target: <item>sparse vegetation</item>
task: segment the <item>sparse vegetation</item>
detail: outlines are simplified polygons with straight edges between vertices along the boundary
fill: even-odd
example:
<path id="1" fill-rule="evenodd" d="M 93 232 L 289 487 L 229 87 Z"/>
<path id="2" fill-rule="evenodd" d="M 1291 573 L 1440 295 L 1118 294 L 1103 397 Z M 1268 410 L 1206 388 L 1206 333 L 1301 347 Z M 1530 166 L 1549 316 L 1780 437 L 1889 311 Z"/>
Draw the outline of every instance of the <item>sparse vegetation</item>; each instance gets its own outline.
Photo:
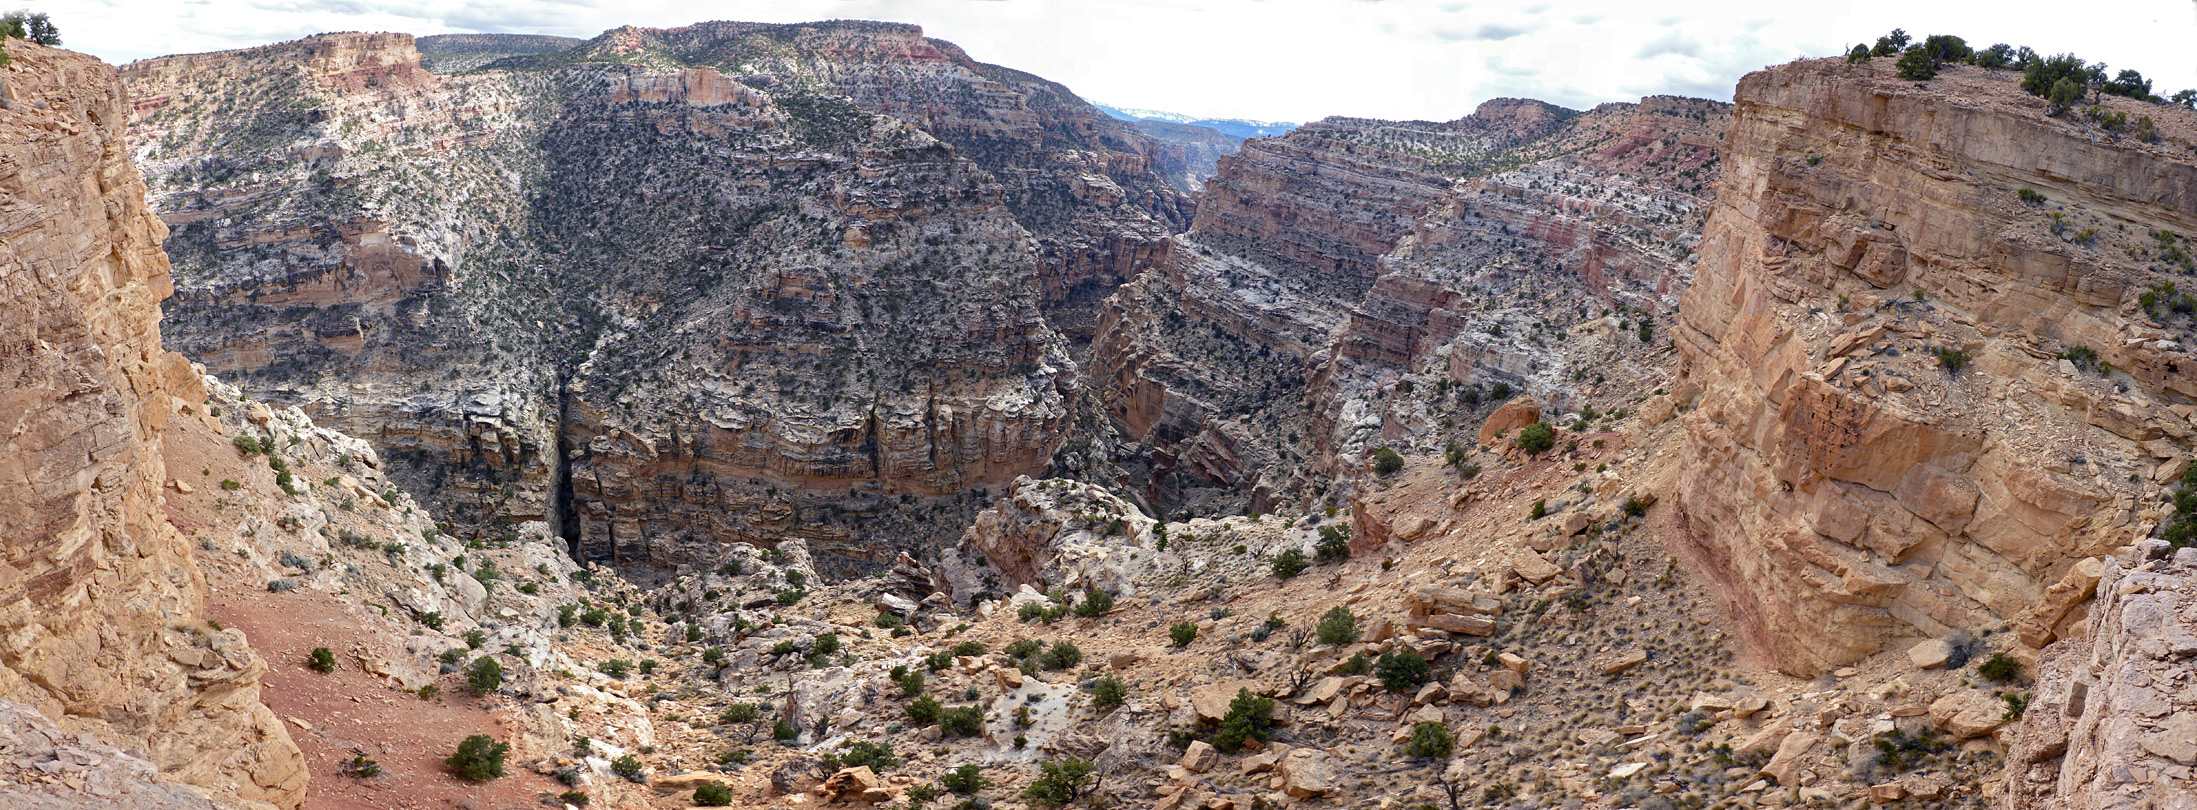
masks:
<path id="1" fill-rule="evenodd" d="M 465 738 L 454 753 L 444 761 L 460 779 L 473 782 L 483 782 L 502 777 L 510 746 L 486 735 L 476 734 Z"/>
<path id="2" fill-rule="evenodd" d="M 1546 422 L 1536 422 L 1521 429 L 1516 439 L 1516 445 L 1530 455 L 1538 455 L 1554 447 L 1554 427 Z"/>
<path id="3" fill-rule="evenodd" d="M 1335 606 L 1325 613 L 1315 629 L 1315 636 L 1319 643 L 1327 645 L 1342 645 L 1356 642 L 1360 637 L 1356 615 L 1345 606 Z"/>
<path id="4" fill-rule="evenodd" d="M 328 647 L 316 647 L 311 651 L 308 661 L 308 666 L 316 672 L 331 673 L 336 669 L 336 659 Z"/>
<path id="5" fill-rule="evenodd" d="M 1172 643 L 1177 648 L 1186 647 L 1198 637 L 1198 629 L 1197 624 L 1185 621 L 1176 623 L 1172 625 L 1169 632 Z"/>
<path id="6" fill-rule="evenodd" d="M 1217 749 L 1224 753 L 1232 754 L 1241 750 L 1247 740 L 1255 740 L 1262 743 L 1269 741 L 1273 724 L 1272 717 L 1274 702 L 1271 698 L 1261 697 L 1244 688 L 1235 696 L 1211 743 Z"/>

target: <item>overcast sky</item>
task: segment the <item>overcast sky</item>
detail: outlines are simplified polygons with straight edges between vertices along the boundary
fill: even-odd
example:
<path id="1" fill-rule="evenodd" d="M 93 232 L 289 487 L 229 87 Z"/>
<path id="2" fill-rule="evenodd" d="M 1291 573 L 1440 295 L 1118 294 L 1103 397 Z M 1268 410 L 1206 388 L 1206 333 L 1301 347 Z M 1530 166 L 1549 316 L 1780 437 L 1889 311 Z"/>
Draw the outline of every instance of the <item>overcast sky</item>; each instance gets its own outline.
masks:
<path id="1" fill-rule="evenodd" d="M 929 35 L 960 44 L 974 57 L 1057 79 L 1092 101 L 1209 116 L 1302 121 L 1333 114 L 1450 120 L 1491 97 L 1525 96 L 1577 107 L 1664 93 L 1725 99 L 1744 72 L 1802 56 L 1827 56 L 1898 26 L 1916 34 L 1954 32 L 1978 46 L 2002 41 L 2143 71 L 2161 94 L 2197 85 L 2197 4 L 2190 0 L 2095 0 L 2070 5 L 2036 0 L 1711 0 L 1549 0 L 1514 2 L 1431 0 L 751 0 L 710 4 L 665 0 L 27 0 L 29 9 L 52 14 L 68 46 L 118 63 L 161 54 L 229 49 L 286 40 L 324 31 L 513 32 L 589 37 L 616 25 L 673 26 L 711 19 L 793 22 L 844 17 L 920 23 Z"/>

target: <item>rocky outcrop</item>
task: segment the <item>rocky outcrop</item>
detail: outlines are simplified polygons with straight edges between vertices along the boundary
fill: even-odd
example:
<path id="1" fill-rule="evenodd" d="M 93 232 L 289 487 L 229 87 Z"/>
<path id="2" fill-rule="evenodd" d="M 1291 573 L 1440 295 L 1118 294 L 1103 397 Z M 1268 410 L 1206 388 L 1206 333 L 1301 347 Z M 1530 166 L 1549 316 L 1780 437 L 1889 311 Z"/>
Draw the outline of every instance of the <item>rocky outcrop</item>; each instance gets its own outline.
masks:
<path id="1" fill-rule="evenodd" d="M 1811 674 L 1862 657 L 1903 636 L 1938 635 L 2013 619 L 2054 626 L 2068 617 L 2066 600 L 2045 596 L 2084 560 L 2147 533 L 2159 515 L 2159 492 L 2189 440 L 2188 374 L 2187 323 L 2141 294 L 2163 280 L 2193 219 L 2197 168 L 2178 147 L 2099 138 L 2076 121 L 2053 118 L 2007 74 L 1960 66 L 1925 86 L 1892 78 L 1889 67 L 1808 60 L 1748 75 L 1739 85 L 1720 187 L 1674 336 L 1684 359 L 1676 394 L 1688 432 L 1680 499 L 1694 538 L 1724 572 L 1786 671 Z M 2039 646 L 2061 631 L 2038 626 L 2022 637 Z M 2190 136 L 2166 117 L 2169 145 Z M 2084 358 L 2089 371 L 2057 356 Z"/>
<path id="2" fill-rule="evenodd" d="M 1159 178 L 1149 140 L 1047 81 L 981 63 L 911 26 L 859 23 L 782 26 L 711 23 L 677 29 L 618 29 L 570 50 L 519 55 L 458 76 L 427 73 L 405 35 L 337 34 L 244 51 L 147 61 L 125 71 L 142 98 L 132 136 L 156 176 L 183 287 L 174 319 L 183 349 L 262 397 L 301 403 L 320 421 L 375 441 L 400 479 L 480 530 L 493 521 L 546 520 L 604 559 L 715 558 L 702 544 L 807 533 L 822 556 L 880 564 L 893 554 L 857 541 L 852 526 L 897 497 L 944 498 L 1045 469 L 1066 430 L 1078 376 L 1045 312 L 1068 313 L 1138 272 L 1186 217 L 1185 198 Z M 175 101 L 202 81 L 226 88 L 216 109 Z M 268 121 L 250 134 L 222 123 Z"/>
<path id="3" fill-rule="evenodd" d="M 1687 281 L 1708 178 L 1715 176 L 1725 105 L 1695 99 L 1653 98 L 1579 113 L 1531 101 L 1496 100 L 1463 119 L 1444 123 L 1328 119 L 1281 137 L 1248 141 L 1209 182 L 1193 231 L 1175 239 L 1155 273 L 1122 288 L 1104 312 L 1092 362 L 1093 389 L 1107 416 L 1154 476 L 1141 490 L 1158 504 L 1196 503 L 1198 485 L 1250 490 L 1249 505 L 1264 509 L 1283 497 L 1321 497 L 1339 475 L 1345 488 L 1371 449 L 1387 443 L 1433 450 L 1469 438 L 1482 394 L 1499 384 L 1546 398 L 1561 414 L 1624 402 L 1667 380 L 1672 358 L 1636 324 L 1663 317 Z M 1553 311 L 1578 326 L 1552 346 L 1544 332 Z"/>
<path id="4" fill-rule="evenodd" d="M 1139 595 L 1138 582 L 1155 570 L 1160 552 L 1155 549 L 1155 523 L 1138 508 L 1101 488 L 1074 480 L 1017 478 L 1000 500 L 978 515 L 938 570 L 943 592 L 962 602 L 979 593 L 999 593 L 1030 585 L 1042 590 L 1063 586 L 1074 593 L 1098 589 L 1123 598 Z"/>
<path id="5" fill-rule="evenodd" d="M 81 810 L 122 807 L 138 810 L 213 810 L 216 806 L 203 795 L 182 786 L 158 781 L 158 771 L 150 762 L 101 743 L 84 734 L 68 734 L 28 706 L 0 701 L 0 749 L 8 752 L 0 762 L 0 803 L 17 810 Z"/>
<path id="6" fill-rule="evenodd" d="M 204 390 L 182 357 L 161 348 L 160 303 L 172 290 L 160 241 L 166 230 L 144 203 L 144 187 L 124 140 L 129 104 L 113 69 L 89 57 L 9 39 L 10 66 L 0 73 L 13 101 L 0 118 L 0 348 L 0 479 L 0 697 L 33 707 L 71 733 L 95 736 L 224 801 L 252 807 L 297 807 L 306 781 L 298 749 L 257 697 L 264 666 L 236 631 L 222 631 L 197 621 L 205 588 L 188 543 L 164 518 L 162 490 L 169 477 L 159 435 L 172 413 L 204 399 Z"/>
<path id="7" fill-rule="evenodd" d="M 2185 549 L 2171 556 L 2163 541 L 2146 541 L 2136 553 L 2108 558 L 2098 585 L 2100 596 L 2072 637 L 2049 647 L 2038 668 L 2036 689 L 2018 725 L 2008 759 L 2002 806 L 2021 809 L 2092 810 L 2147 807 L 2174 808 L 2197 807 L 2197 793 L 2188 777 L 2197 761 L 2197 707 L 2178 682 L 2186 675 L 2188 656 L 2197 655 L 2197 623 L 2190 608 L 2197 603 L 2197 550 Z"/>

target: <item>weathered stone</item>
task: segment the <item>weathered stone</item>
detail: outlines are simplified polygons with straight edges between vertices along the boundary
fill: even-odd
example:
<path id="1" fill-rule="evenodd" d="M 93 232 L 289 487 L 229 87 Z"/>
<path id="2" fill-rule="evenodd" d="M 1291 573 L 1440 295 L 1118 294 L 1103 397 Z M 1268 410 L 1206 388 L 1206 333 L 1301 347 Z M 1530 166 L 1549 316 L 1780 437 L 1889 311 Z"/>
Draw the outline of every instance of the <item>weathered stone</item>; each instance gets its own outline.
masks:
<path id="1" fill-rule="evenodd" d="M 1605 675 L 1616 675 L 1627 671 L 1645 662 L 1648 656 L 1644 649 L 1635 648 L 1618 651 L 1600 656 L 1594 659 L 1591 665 L 1598 671 Z"/>
<path id="2" fill-rule="evenodd" d="M 1978 689 L 1966 689 L 1949 693 L 1930 704 L 1929 714 L 1934 725 L 1954 738 L 1964 740 L 1989 734 L 2005 723 L 2006 704 L 1992 692 Z"/>
<path id="3" fill-rule="evenodd" d="M 1218 765 L 1220 758 L 1218 751 L 1205 741 L 1199 740 L 1191 743 L 1185 751 L 1178 764 L 1185 769 L 1194 773 L 1205 773 Z"/>
<path id="4" fill-rule="evenodd" d="M 1945 666 L 1950 659 L 1954 651 L 1953 645 L 1942 639 L 1927 639 L 1909 648 L 1907 655 L 1912 665 L 1920 669 L 1933 669 Z"/>
<path id="5" fill-rule="evenodd" d="M 1492 447 L 1502 446 L 1499 436 L 1514 438 L 1518 430 L 1541 420 L 1538 401 L 1529 396 L 1520 396 L 1505 402 L 1489 415 L 1480 430 L 1477 439 L 1481 445 Z"/>
<path id="6" fill-rule="evenodd" d="M 1297 798 L 1321 797 L 1334 792 L 1339 788 L 1335 766 L 1326 752 L 1308 748 L 1298 748 L 1292 750 L 1276 764 L 1282 780 L 1281 790 L 1288 795 Z"/>

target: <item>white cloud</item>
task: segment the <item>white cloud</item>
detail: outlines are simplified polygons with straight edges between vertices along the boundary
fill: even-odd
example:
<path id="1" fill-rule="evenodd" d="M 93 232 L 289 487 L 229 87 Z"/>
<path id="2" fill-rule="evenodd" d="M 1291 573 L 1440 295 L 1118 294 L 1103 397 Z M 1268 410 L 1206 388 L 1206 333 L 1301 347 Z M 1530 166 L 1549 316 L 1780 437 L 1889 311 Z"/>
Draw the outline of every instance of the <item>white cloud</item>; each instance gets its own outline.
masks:
<path id="1" fill-rule="evenodd" d="M 884 19 L 922 24 L 930 35 L 957 43 L 977 59 L 1016 67 L 1062 82 L 1090 99 L 1201 115 L 1300 120 L 1335 114 L 1439 120 L 1458 117 L 1489 97 L 1526 95 L 1577 108 L 1660 92 L 1725 98 L 1744 72 L 1797 57 L 1833 55 L 1897 26 L 1916 34 L 1954 32 L 1979 45 L 2002 41 L 2142 70 L 2163 91 L 2197 86 L 2197 51 L 2184 44 L 2197 29 L 2197 12 L 2186 0 L 2106 0 L 2078 14 L 2027 14 L 1996 0 L 1828 0 L 1771 11 L 1755 0 L 1653 4 L 1630 0 L 1557 0 L 1524 6 L 1476 0 L 758 0 L 705 6 L 677 0 L 16 0 L 54 16 L 68 46 L 119 62 L 156 55 L 243 47 L 333 30 L 389 30 L 423 34 L 496 30 L 587 37 L 618 25 L 676 26 L 711 18 L 785 22 L 840 18 Z"/>

